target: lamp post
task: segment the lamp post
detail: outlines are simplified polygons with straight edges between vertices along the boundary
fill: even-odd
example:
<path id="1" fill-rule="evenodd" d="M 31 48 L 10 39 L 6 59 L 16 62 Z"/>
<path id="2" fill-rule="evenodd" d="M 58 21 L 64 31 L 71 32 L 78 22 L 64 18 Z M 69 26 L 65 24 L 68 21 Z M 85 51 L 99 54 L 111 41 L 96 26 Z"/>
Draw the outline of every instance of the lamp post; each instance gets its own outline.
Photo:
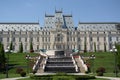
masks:
<path id="1" fill-rule="evenodd" d="M 10 77 L 9 76 L 8 72 L 9 64 L 9 53 L 10 51 L 8 46 L 5 52 L 7 54 L 6 65 L 6 78 Z"/>
<path id="2" fill-rule="evenodd" d="M 29 74 L 29 63 L 30 55 L 28 55 L 30 54 L 26 55 L 27 65 L 27 71 Z"/>
<path id="3" fill-rule="evenodd" d="M 92 56 L 91 54 L 89 58 L 92 60 L 93 60 L 92 65 L 93 69 L 92 67 L 93 71 L 94 74 L 94 63 L 95 55 L 93 53 Z"/>
<path id="4" fill-rule="evenodd" d="M 117 50 L 115 46 L 112 46 L 112 49 L 110 49 L 110 52 L 113 52 L 115 57 L 115 63 L 114 61 L 115 65 L 114 63 L 115 72 L 115 76 L 118 77 L 117 72 L 117 58 L 116 53 L 117 55 Z"/>

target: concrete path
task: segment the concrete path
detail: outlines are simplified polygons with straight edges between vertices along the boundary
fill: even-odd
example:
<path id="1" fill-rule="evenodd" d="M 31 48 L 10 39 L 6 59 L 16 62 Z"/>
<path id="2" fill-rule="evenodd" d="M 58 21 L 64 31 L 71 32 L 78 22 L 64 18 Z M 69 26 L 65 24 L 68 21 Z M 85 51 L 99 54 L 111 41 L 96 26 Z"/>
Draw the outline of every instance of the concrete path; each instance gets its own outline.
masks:
<path id="1" fill-rule="evenodd" d="M 25 77 L 21 77 L 11 78 L 0 79 L 3 80 L 16 80 L 25 78 L 29 78 L 29 76 Z"/>
<path id="2" fill-rule="evenodd" d="M 112 77 L 108 77 L 100 76 L 96 76 L 96 78 L 100 78 L 112 80 L 120 80 L 120 78 Z"/>
<path id="3" fill-rule="evenodd" d="M 96 78 L 100 78 L 112 80 L 120 80 L 120 78 L 112 77 L 108 77 L 100 76 L 96 76 Z M 0 79 L 3 80 L 16 80 L 25 78 L 29 78 L 29 76 L 25 77 L 21 77 L 11 78 Z M 41 73 L 43 74 L 38 73 L 38 74 L 36 72 L 36 75 L 42 75 L 54 74 L 56 73 Z M 71 73 L 69 74 L 80 75 L 85 75 L 87 74 L 81 73 Z"/>

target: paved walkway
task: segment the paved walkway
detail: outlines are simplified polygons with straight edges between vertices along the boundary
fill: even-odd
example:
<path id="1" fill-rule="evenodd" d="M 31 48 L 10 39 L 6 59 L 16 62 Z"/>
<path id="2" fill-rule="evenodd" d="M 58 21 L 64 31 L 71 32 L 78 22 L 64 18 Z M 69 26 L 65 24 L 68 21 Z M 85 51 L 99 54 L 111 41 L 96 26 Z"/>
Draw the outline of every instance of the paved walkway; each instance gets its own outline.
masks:
<path id="1" fill-rule="evenodd" d="M 120 80 L 120 78 L 112 77 L 108 77 L 100 76 L 96 76 L 96 78 L 100 78 L 112 80 Z"/>
<path id="2" fill-rule="evenodd" d="M 29 78 L 29 76 L 25 77 L 21 77 L 11 78 L 0 79 L 3 80 L 16 80 L 25 78 Z"/>
<path id="3" fill-rule="evenodd" d="M 120 78 L 112 77 L 108 77 L 100 76 L 96 76 L 96 78 L 102 78 L 112 80 L 120 80 Z M 11 78 L 0 79 L 3 80 L 16 80 L 25 78 L 29 78 L 29 76 L 25 77 L 21 77 Z M 39 73 L 36 73 L 36 75 L 43 75 L 54 74 L 56 73 L 41 73 L 43 74 Z M 68 74 L 81 75 L 85 75 L 87 74 L 81 73 L 70 73 Z"/>

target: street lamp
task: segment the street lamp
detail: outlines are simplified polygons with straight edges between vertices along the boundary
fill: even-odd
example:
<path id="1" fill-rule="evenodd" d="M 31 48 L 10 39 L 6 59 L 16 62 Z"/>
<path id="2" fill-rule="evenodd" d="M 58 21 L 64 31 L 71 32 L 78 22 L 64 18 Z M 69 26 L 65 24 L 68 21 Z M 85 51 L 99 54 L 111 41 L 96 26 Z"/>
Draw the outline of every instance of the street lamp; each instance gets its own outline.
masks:
<path id="1" fill-rule="evenodd" d="M 94 72 L 94 63 L 95 55 L 93 53 L 92 56 L 91 54 L 89 58 L 94 61 L 92 63 L 93 69 L 93 74 Z"/>
<path id="2" fill-rule="evenodd" d="M 7 49 L 6 48 L 5 53 L 7 53 L 6 66 L 6 78 L 10 77 L 9 76 L 8 74 L 9 62 L 9 53 L 10 51 L 8 46 Z"/>
<path id="3" fill-rule="evenodd" d="M 115 65 L 114 69 L 115 67 L 115 76 L 117 77 L 118 76 L 117 73 L 117 58 L 116 53 L 117 55 L 117 50 L 115 46 L 116 45 L 112 46 L 112 49 L 110 49 L 110 52 L 113 52 L 115 57 L 115 62 L 114 67 Z"/>
<path id="4" fill-rule="evenodd" d="M 29 63 L 30 55 L 28 55 L 30 54 L 26 55 L 27 65 L 27 71 L 29 74 Z"/>

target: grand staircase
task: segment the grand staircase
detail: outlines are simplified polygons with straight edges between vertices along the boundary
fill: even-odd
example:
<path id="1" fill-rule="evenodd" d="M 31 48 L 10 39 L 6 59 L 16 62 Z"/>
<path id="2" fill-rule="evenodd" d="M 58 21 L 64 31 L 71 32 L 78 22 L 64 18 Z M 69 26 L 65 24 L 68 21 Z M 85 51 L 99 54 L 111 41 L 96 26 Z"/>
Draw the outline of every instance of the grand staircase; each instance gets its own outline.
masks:
<path id="1" fill-rule="evenodd" d="M 45 68 L 45 72 L 63 72 L 72 73 L 76 72 L 76 68 L 73 62 L 72 57 L 59 57 L 53 58 L 49 57 L 46 64 Z"/>
<path id="2" fill-rule="evenodd" d="M 36 69 L 37 73 L 51 72 L 49 73 L 53 72 L 54 73 L 58 72 L 73 73 L 77 73 L 75 72 L 79 73 L 78 72 L 82 73 L 86 73 L 84 72 L 87 71 L 87 67 L 84 63 L 80 56 L 75 57 L 72 55 L 68 55 L 70 56 L 63 55 L 61 51 L 59 53 L 59 51 L 54 53 L 57 54 L 53 56 L 54 55 L 50 56 L 46 55 L 41 55 L 38 59 L 38 60 L 35 65 L 34 68 L 35 71 Z M 60 54 L 62 55 L 57 55 L 59 54 Z"/>

